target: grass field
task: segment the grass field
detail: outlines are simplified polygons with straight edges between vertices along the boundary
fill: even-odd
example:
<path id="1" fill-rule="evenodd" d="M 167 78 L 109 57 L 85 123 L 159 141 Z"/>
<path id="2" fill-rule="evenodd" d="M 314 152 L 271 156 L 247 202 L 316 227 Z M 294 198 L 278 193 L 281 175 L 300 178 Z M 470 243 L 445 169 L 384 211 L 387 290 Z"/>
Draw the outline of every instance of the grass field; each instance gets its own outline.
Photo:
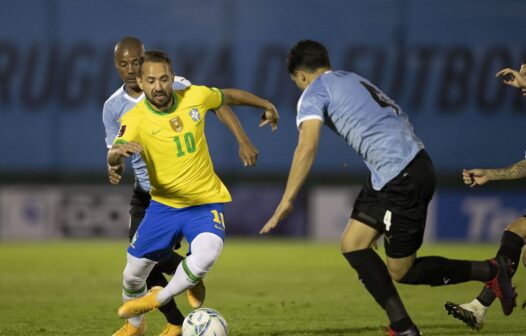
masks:
<path id="1" fill-rule="evenodd" d="M 338 243 L 324 244 L 302 241 L 257 240 L 228 240 L 219 260 L 205 280 L 207 288 L 206 305 L 218 310 L 227 318 L 232 336 L 255 335 L 381 335 L 380 327 L 386 324 L 386 317 L 365 290 L 340 253 Z M 115 313 L 120 303 L 121 275 L 125 260 L 126 241 L 63 241 L 40 243 L 0 243 L 0 335 L 110 335 L 123 324 Z M 458 321 L 447 316 L 443 309 L 443 303 L 448 300 L 460 302 L 472 299 L 482 286 L 479 282 L 445 287 L 409 286 L 397 285 L 411 315 L 425 336 L 444 335 L 469 335 L 474 333 Z M 504 318 L 496 301 L 489 313 L 486 325 L 479 335 L 526 335 L 526 312 L 519 308 L 509 317 Z M 435 245 L 422 249 L 421 255 L 438 254 L 451 257 L 482 259 L 495 253 L 497 245 Z M 165 324 L 159 312 L 150 312 L 147 317 L 150 335 L 157 335 Z M 524 299 L 525 269 L 521 267 L 515 279 L 519 294 L 519 305 Z M 185 297 L 180 295 L 176 300 L 184 314 L 190 312 Z"/>

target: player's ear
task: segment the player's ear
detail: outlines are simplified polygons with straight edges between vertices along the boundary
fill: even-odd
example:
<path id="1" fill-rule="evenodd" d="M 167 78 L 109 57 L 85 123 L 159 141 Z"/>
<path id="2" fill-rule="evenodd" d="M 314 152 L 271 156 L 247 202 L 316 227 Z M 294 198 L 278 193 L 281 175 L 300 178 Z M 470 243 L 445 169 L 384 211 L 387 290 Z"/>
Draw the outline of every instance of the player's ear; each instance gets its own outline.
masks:
<path id="1" fill-rule="evenodd" d="M 141 76 L 136 76 L 136 80 L 138 85 L 141 90 L 144 90 L 142 81 Z"/>

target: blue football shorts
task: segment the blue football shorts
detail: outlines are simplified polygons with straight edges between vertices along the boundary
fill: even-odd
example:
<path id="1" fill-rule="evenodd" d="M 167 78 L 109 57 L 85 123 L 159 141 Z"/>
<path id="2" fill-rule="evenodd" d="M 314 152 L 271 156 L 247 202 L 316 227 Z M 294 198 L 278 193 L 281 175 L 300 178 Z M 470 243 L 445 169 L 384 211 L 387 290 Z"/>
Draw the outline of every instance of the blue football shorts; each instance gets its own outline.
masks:
<path id="1" fill-rule="evenodd" d="M 128 253 L 138 258 L 145 258 L 156 261 L 168 255 L 173 246 L 184 236 L 190 245 L 194 238 L 201 233 L 208 232 L 216 234 L 224 240 L 225 232 L 223 209 L 223 203 L 216 203 L 180 208 L 171 207 L 152 200 L 147 210 L 144 218 L 137 230 L 128 248 Z"/>

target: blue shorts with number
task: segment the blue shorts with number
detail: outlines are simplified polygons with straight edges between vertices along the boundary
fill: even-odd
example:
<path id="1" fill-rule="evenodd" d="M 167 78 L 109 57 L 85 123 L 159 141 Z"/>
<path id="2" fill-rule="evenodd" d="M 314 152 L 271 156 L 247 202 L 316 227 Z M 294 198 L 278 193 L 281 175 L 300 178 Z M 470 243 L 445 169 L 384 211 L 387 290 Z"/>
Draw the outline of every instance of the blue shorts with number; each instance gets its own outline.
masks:
<path id="1" fill-rule="evenodd" d="M 210 232 L 215 234 L 224 239 L 225 235 L 225 230 L 222 203 L 214 203 L 177 209 L 152 200 L 147 210 L 143 220 L 139 226 L 128 248 L 128 253 L 136 257 L 150 259 L 156 261 L 169 254 L 173 246 L 177 242 L 184 236 L 190 245 L 197 235 L 206 232 Z"/>

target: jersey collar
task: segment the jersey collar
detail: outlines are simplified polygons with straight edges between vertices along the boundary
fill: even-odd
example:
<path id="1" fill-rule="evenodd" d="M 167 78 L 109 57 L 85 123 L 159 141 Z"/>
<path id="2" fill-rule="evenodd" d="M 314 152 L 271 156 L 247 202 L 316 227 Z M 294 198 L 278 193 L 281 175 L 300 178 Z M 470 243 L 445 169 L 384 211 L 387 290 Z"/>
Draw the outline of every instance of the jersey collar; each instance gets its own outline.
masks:
<path id="1" fill-rule="evenodd" d="M 150 102 L 146 98 L 144 101 L 146 106 L 149 111 L 155 114 L 163 116 L 168 115 L 175 111 L 177 109 L 178 103 L 177 95 L 173 91 L 173 103 L 170 109 L 171 110 L 169 110 L 165 112 L 160 112 L 156 110 L 151 106 Z"/>

